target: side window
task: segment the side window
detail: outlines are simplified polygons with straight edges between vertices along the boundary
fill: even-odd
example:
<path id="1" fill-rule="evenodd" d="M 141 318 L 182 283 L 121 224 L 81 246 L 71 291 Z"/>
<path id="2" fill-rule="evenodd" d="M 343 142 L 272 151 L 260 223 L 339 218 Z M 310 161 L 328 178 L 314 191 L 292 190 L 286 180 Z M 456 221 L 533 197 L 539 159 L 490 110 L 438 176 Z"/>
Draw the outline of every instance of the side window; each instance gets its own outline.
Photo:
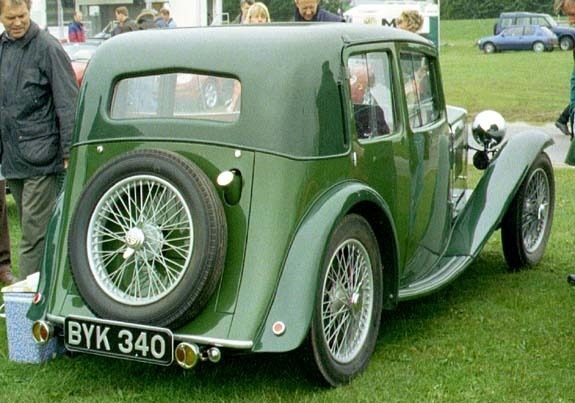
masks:
<path id="1" fill-rule="evenodd" d="M 535 17 L 533 22 L 534 25 L 538 25 L 546 27 L 551 27 L 551 25 L 549 21 L 544 17 Z"/>
<path id="2" fill-rule="evenodd" d="M 440 112 L 441 108 L 438 95 L 436 72 L 434 60 L 425 55 L 413 52 L 404 52 L 400 57 L 405 95 L 409 117 L 410 127 L 413 129 L 425 126 L 437 120 L 440 116 Z"/>
<path id="3" fill-rule="evenodd" d="M 390 63 L 388 54 L 384 52 L 374 52 L 363 54 L 353 55 L 348 60 L 349 84 L 356 130 L 358 138 L 370 138 L 388 134 L 395 130 L 395 112 L 392 95 Z"/>
<path id="4" fill-rule="evenodd" d="M 531 24 L 531 18 L 529 17 L 518 17 L 516 23 L 516 25 L 527 25 Z"/>
<path id="5" fill-rule="evenodd" d="M 511 18 L 502 18 L 501 23 L 501 29 L 503 29 L 512 25 L 512 21 Z"/>
<path id="6" fill-rule="evenodd" d="M 521 26 L 517 26 L 515 27 L 511 27 L 506 30 L 506 36 L 518 37 L 523 35 L 523 27 Z"/>
<path id="7" fill-rule="evenodd" d="M 196 119 L 218 121 L 236 121 L 239 116 L 239 107 L 233 110 L 226 106 L 233 101 L 236 106 L 240 104 L 241 87 L 239 81 L 229 78 L 187 73 L 170 73 L 127 78 L 118 82 L 115 88 L 110 112 L 112 119 L 159 118 L 171 118 Z"/>

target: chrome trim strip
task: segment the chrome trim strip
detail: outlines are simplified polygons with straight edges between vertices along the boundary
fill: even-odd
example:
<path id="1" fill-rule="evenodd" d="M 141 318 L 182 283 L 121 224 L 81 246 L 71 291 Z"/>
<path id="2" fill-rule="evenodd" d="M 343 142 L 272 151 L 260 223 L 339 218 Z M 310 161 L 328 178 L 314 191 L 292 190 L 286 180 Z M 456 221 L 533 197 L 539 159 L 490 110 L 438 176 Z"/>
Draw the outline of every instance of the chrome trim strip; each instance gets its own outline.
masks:
<path id="1" fill-rule="evenodd" d="M 190 342 L 195 343 L 212 345 L 216 347 L 232 348 L 239 349 L 251 349 L 253 346 L 253 341 L 232 340 L 199 336 L 179 334 L 174 334 L 174 339 L 180 341 Z"/>
<path id="2" fill-rule="evenodd" d="M 252 349 L 254 344 L 253 341 L 245 340 L 234 340 L 191 335 L 173 333 L 174 340 L 196 343 L 204 345 L 210 345 L 220 347 L 238 349 Z M 62 325 L 64 324 L 64 317 L 48 314 L 47 315 L 47 319 L 52 322 Z M 122 324 L 123 322 L 112 321 L 118 324 Z M 98 320 L 98 318 L 93 318 L 94 320 Z"/>

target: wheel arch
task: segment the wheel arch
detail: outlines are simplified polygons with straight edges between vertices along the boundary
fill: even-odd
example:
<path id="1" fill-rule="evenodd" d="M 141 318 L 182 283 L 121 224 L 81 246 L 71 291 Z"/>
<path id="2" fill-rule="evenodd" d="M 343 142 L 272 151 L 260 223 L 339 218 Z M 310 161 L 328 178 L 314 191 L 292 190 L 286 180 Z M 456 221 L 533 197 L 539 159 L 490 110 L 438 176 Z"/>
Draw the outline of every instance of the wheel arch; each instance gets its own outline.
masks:
<path id="1" fill-rule="evenodd" d="M 515 135 L 509 138 L 499 151 L 497 157 L 493 159 L 475 188 L 470 198 L 457 219 L 447 251 L 446 256 L 475 256 L 479 253 L 491 234 L 499 227 L 504 216 L 528 172 L 538 155 L 555 142 L 552 138 L 544 132 L 536 130 L 530 130 Z"/>
<path id="2" fill-rule="evenodd" d="M 368 221 L 377 237 L 384 265 L 388 265 L 388 259 L 396 259 L 390 267 L 391 273 L 384 274 L 384 282 L 388 282 L 389 278 L 393 279 L 393 284 L 384 287 L 384 308 L 390 308 L 397 299 L 398 277 L 397 256 L 399 255 L 397 237 L 389 206 L 374 190 L 363 184 L 356 182 L 347 182 L 330 189 L 314 203 L 300 224 L 287 254 L 273 300 L 254 344 L 254 352 L 281 352 L 290 351 L 300 346 L 306 337 L 311 323 L 321 267 L 324 260 L 328 241 L 339 221 L 345 216 L 351 213 L 359 214 Z M 284 325 L 284 331 L 279 334 L 274 334 L 274 324 L 279 322 Z M 386 295 L 393 294 L 393 301 L 387 301 Z M 385 242 L 385 238 L 391 238 L 393 242 Z"/>
<path id="3" fill-rule="evenodd" d="M 382 261 L 383 271 L 383 309 L 393 309 L 398 303 L 397 293 L 399 285 L 399 252 L 396 231 L 392 221 L 388 210 L 371 201 L 366 200 L 353 206 L 348 214 L 352 213 L 357 214 L 366 219 L 371 226 L 376 236 Z"/>

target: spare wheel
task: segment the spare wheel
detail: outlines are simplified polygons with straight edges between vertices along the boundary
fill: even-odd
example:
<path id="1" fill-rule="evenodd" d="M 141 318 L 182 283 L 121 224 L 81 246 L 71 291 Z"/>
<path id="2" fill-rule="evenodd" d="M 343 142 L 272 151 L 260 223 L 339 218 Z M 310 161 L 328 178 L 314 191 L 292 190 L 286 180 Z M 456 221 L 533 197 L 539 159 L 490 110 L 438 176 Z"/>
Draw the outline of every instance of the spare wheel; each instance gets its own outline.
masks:
<path id="1" fill-rule="evenodd" d="M 176 154 L 158 150 L 140 150 L 125 154 L 110 161 L 95 174 L 80 196 L 71 222 L 69 241 L 71 271 L 80 294 L 90 309 L 102 318 L 174 328 L 183 325 L 200 312 L 215 289 L 223 269 L 227 240 L 227 228 L 223 207 L 212 183 L 198 166 Z"/>

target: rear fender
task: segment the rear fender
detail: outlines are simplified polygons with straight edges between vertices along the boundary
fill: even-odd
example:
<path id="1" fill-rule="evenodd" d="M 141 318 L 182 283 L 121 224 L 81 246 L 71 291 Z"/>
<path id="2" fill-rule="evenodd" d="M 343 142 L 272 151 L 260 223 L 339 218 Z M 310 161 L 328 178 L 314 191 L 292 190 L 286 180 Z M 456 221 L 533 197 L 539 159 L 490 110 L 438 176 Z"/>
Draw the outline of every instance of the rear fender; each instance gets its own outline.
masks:
<path id="1" fill-rule="evenodd" d="M 542 131 L 533 130 L 524 132 L 513 136 L 503 145 L 496 158 L 491 162 L 456 221 L 450 243 L 447 252 L 447 256 L 457 256 L 464 255 L 475 256 L 479 253 L 489 237 L 499 226 L 504 215 L 512 201 L 534 160 L 547 147 L 553 144 L 552 138 Z"/>
<path id="2" fill-rule="evenodd" d="M 263 352 L 275 352 L 290 351 L 301 345 L 307 335 L 314 309 L 314 303 L 318 287 L 319 275 L 324 259 L 325 250 L 331 234 L 336 224 L 356 206 L 367 203 L 378 209 L 390 220 L 390 210 L 382 198 L 370 188 L 357 182 L 348 182 L 333 188 L 317 200 L 300 225 L 290 247 L 275 294 L 259 337 L 254 344 L 254 351 Z M 274 333 L 274 324 L 282 322 L 284 331 Z M 395 229 L 391 228 L 392 234 L 385 234 L 394 238 L 394 245 L 398 245 Z M 397 291 L 397 282 L 393 286 Z M 362 211 L 354 211 L 361 215 Z"/>
<path id="3" fill-rule="evenodd" d="M 59 267 L 57 262 L 59 255 L 57 252 L 59 249 L 57 242 L 60 238 L 61 222 L 64 196 L 62 192 L 55 204 L 55 208 L 47 228 L 45 243 L 45 247 L 40 274 L 37 292 L 41 297 L 36 303 L 32 304 L 28 312 L 27 317 L 32 321 L 45 319 L 50 294 L 54 288 L 53 281 L 57 274 L 52 272 Z"/>

